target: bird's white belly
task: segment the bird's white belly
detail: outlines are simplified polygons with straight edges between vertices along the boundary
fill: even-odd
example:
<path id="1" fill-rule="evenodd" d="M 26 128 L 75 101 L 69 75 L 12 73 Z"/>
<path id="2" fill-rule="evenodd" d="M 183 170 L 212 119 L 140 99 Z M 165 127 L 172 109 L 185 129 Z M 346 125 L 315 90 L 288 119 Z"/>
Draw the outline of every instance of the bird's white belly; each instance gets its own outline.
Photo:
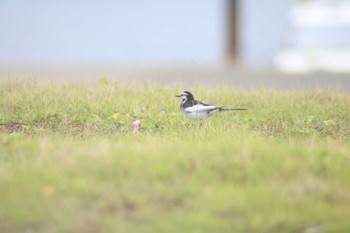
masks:
<path id="1" fill-rule="evenodd" d="M 184 112 L 187 117 L 194 119 L 203 119 L 207 118 L 218 111 L 220 110 L 215 106 L 208 106 L 199 105 L 191 107 L 185 109 Z"/>
<path id="2" fill-rule="evenodd" d="M 208 113 L 204 112 L 193 112 L 191 113 L 186 113 L 186 116 L 192 119 L 205 119 L 209 117 L 210 115 Z"/>

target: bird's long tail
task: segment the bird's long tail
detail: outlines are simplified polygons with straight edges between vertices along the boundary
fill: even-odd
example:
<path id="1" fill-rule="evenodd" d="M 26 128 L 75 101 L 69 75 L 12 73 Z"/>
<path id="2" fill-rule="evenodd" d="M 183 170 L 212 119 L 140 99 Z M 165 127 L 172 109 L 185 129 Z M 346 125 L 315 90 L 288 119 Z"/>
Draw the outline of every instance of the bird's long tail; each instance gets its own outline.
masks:
<path id="1" fill-rule="evenodd" d="M 249 109 L 241 108 L 228 108 L 220 107 L 220 111 L 242 111 L 247 110 Z"/>

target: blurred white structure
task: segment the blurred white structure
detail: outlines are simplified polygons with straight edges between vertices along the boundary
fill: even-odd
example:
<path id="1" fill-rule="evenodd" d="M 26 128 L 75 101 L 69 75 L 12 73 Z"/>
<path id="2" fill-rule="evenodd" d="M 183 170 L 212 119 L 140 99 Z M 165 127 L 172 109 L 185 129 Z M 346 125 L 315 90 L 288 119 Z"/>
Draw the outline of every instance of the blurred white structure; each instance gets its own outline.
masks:
<path id="1" fill-rule="evenodd" d="M 268 68 L 272 67 L 275 58 L 283 46 L 288 27 L 288 13 L 296 0 L 276 0 L 272 1 L 252 0 L 239 0 L 239 21 L 238 32 L 240 52 L 239 56 L 243 64 L 251 68 Z"/>
<path id="2" fill-rule="evenodd" d="M 275 61 L 276 68 L 282 72 L 291 73 L 306 73 L 316 71 L 323 71 L 341 73 L 350 72 L 350 1 L 346 0 L 333 1 L 329 0 L 315 0 L 311 1 L 298 1 L 291 10 L 289 15 L 290 23 L 290 32 L 286 38 L 287 44 L 280 52 Z"/>

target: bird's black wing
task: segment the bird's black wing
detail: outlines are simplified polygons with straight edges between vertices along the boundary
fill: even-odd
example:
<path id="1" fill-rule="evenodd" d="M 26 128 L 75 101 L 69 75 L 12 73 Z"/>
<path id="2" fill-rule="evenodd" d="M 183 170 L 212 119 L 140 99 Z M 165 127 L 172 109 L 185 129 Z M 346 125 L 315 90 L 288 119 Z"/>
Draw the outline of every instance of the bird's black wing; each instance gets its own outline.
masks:
<path id="1" fill-rule="evenodd" d="M 194 104 L 200 104 L 204 106 L 215 106 L 206 101 L 201 102 L 201 101 L 194 100 Z"/>

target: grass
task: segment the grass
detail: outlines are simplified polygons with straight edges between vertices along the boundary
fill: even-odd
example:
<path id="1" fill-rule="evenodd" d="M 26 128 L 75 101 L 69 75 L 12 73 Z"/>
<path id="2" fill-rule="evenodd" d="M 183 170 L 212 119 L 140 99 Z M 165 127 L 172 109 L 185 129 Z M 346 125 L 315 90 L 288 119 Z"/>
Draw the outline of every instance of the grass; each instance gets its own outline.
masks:
<path id="1" fill-rule="evenodd" d="M 350 94 L 334 90 L 291 91 L 265 90 L 246 91 L 220 87 L 197 86 L 191 89 L 197 98 L 232 107 L 246 107 L 250 111 L 235 113 L 225 112 L 202 122 L 191 121 L 182 116 L 179 109 L 180 100 L 173 97 L 187 87 L 162 87 L 155 85 L 130 85 L 117 83 L 104 79 L 96 83 L 73 85 L 60 85 L 10 80 L 0 83 L 0 232 L 37 232 L 41 233 L 80 232 L 264 232 L 350 232 L 350 204 Z M 138 118 L 142 125 L 141 131 L 134 134 L 132 122 Z"/>

